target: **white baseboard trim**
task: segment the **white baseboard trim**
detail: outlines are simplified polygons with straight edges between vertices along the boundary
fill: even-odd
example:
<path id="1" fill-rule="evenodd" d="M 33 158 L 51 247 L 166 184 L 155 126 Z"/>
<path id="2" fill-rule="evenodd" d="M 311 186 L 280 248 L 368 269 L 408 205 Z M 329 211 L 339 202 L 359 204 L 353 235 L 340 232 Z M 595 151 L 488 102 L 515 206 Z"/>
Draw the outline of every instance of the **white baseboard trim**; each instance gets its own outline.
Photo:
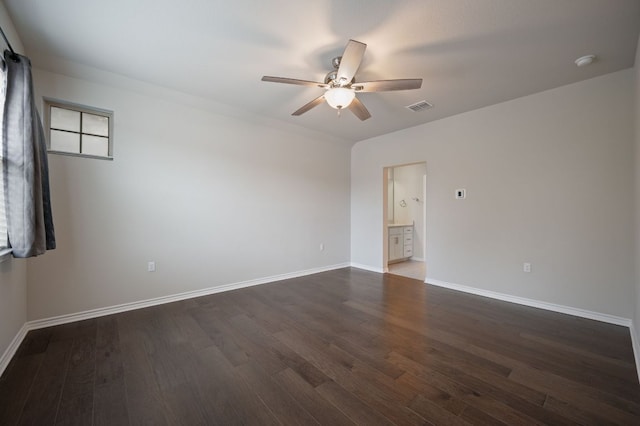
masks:
<path id="1" fill-rule="evenodd" d="M 592 311 L 525 298 L 491 291 L 458 284 L 450 283 L 427 277 L 424 284 L 428 284 L 477 295 L 508 302 L 575 316 L 599 321 L 616 325 L 629 327 L 637 374 L 640 383 L 640 337 L 637 333 L 633 321 L 630 319 Z"/>
<path id="2" fill-rule="evenodd" d="M 28 331 L 26 322 L 20 329 L 0 358 L 0 376 L 2 375 L 24 339 Z"/>
<path id="3" fill-rule="evenodd" d="M 251 280 L 234 283 L 198 290 L 117 305 L 47 318 L 29 321 L 24 324 L 5 351 L 0 359 L 0 376 L 1 376 L 29 331 L 54 326 L 133 310 L 217 293 L 227 291 L 299 277 L 349 267 L 351 263 L 343 263 L 326 266 Z"/>
<path id="4" fill-rule="evenodd" d="M 632 323 L 631 319 L 611 315 L 553 303 L 546 302 L 510 295 L 458 284 L 450 283 L 427 277 L 424 283 L 486 297 L 518 304 L 547 310 L 599 321 L 622 326 L 631 327 Z"/>
<path id="5" fill-rule="evenodd" d="M 349 265 L 352 267 L 369 271 L 379 273 L 383 273 L 388 272 L 388 270 L 386 271 L 382 268 L 356 263 L 353 262 Z"/>
<path id="6" fill-rule="evenodd" d="M 101 308 L 26 322 L 28 330 L 32 330 L 109 315 L 168 303 L 233 290 L 304 276 L 349 267 L 351 263 L 343 263 L 304 270 L 234 283 L 166 296 Z"/>
<path id="7" fill-rule="evenodd" d="M 53 317 L 25 322 L 0 359 L 0 376 L 2 375 L 28 332 L 33 330 L 78 321 L 109 315 L 132 310 L 213 294 L 278 281 L 349 267 L 351 263 L 343 263 L 262 278 L 229 284 L 198 290 L 133 302 Z"/>
<path id="8" fill-rule="evenodd" d="M 112 306 L 26 322 L 21 328 L 0 358 L 0 376 L 2 375 L 28 332 L 32 330 L 109 315 L 152 306 L 243 288 L 344 268 L 350 266 L 356 268 L 378 273 L 384 273 L 383 269 L 353 262 L 332 265 L 235 283 L 182 293 Z M 640 382 L 640 338 L 637 334 L 633 321 L 629 319 L 551 303 L 544 302 L 442 281 L 426 277 L 425 283 L 481 296 L 547 310 L 629 327 L 638 376 Z"/>

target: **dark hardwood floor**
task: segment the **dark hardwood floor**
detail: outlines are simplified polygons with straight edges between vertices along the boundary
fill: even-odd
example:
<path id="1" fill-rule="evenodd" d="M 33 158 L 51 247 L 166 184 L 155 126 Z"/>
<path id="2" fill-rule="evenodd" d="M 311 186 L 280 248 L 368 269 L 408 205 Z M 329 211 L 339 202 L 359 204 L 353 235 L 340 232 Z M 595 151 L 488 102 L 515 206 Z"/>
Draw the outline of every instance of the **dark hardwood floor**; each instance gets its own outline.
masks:
<path id="1" fill-rule="evenodd" d="M 506 303 L 432 286 L 411 279 L 348 268 L 30 332 L 0 380 L 0 425 L 28 424 L 127 425 L 321 424 L 326 425 L 428 424 L 441 425 L 486 424 L 526 425 L 531 424 L 640 425 L 640 392 L 627 328 Z"/>

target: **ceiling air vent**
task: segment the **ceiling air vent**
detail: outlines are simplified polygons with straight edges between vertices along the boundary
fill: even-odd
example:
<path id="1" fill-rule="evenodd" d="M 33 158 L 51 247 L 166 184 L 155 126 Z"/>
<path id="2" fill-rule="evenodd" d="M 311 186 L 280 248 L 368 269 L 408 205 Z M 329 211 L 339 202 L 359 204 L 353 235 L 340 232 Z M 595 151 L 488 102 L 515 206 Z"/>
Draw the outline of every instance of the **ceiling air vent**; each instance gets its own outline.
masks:
<path id="1" fill-rule="evenodd" d="M 433 105 L 428 102 L 424 100 L 418 102 L 411 105 L 405 107 L 416 112 L 422 111 L 433 107 Z"/>

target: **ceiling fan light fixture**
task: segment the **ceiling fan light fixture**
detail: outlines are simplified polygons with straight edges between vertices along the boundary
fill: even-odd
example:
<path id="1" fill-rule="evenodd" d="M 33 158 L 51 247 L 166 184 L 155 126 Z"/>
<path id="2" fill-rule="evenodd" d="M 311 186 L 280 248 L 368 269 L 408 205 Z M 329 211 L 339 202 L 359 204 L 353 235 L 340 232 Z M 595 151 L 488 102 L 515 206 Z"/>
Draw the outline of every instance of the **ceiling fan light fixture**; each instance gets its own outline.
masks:
<path id="1" fill-rule="evenodd" d="M 342 87 L 335 87 L 327 90 L 324 96 L 326 101 L 332 108 L 337 109 L 343 109 L 349 106 L 355 97 L 355 90 Z"/>

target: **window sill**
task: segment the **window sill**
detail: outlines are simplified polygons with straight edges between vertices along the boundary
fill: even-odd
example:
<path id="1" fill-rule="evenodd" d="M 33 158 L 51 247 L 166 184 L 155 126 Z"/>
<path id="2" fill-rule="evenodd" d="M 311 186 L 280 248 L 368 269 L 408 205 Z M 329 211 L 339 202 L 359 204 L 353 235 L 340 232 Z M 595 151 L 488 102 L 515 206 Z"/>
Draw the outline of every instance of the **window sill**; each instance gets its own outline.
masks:
<path id="1" fill-rule="evenodd" d="M 0 263 L 1 263 L 7 260 L 11 257 L 12 249 L 10 248 L 0 248 Z"/>
<path id="2" fill-rule="evenodd" d="M 86 154 L 74 153 L 62 151 L 50 150 L 46 151 L 50 154 L 62 155 L 67 156 L 78 157 L 94 159 L 103 160 L 113 161 L 114 157 L 110 156 L 106 156 L 90 155 Z"/>

